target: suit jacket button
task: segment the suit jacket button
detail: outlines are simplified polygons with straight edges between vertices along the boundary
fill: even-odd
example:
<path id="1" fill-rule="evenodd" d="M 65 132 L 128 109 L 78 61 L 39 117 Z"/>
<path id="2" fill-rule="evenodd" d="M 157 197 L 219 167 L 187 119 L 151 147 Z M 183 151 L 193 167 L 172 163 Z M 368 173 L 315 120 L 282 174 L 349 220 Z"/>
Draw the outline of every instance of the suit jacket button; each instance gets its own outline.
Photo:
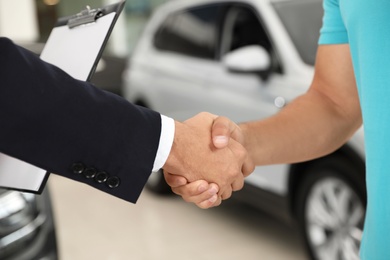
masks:
<path id="1" fill-rule="evenodd" d="M 116 176 L 112 176 L 108 178 L 106 182 L 107 186 L 110 188 L 115 188 L 119 186 L 120 184 L 120 178 Z"/>
<path id="2" fill-rule="evenodd" d="M 98 172 L 95 177 L 95 181 L 98 183 L 102 183 L 106 182 L 108 178 L 108 174 L 106 172 L 102 171 L 100 172 Z"/>
<path id="3" fill-rule="evenodd" d="M 72 172 L 75 174 L 79 174 L 83 173 L 83 172 L 85 168 L 84 164 L 77 162 L 78 163 L 74 163 L 71 168 Z"/>
<path id="4" fill-rule="evenodd" d="M 84 176 L 89 179 L 92 178 L 94 178 L 97 172 L 98 171 L 94 168 L 90 167 L 86 169 L 85 169 L 83 173 Z"/>

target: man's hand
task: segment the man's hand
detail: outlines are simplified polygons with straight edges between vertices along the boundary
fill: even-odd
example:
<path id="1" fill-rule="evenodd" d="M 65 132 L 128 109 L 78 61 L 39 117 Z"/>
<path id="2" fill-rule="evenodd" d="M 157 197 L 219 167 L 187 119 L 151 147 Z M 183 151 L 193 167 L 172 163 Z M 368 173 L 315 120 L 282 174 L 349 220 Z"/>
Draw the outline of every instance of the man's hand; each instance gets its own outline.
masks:
<path id="1" fill-rule="evenodd" d="M 222 198 L 218 194 L 219 188 L 217 184 L 211 182 L 211 184 L 204 180 L 200 180 L 189 183 L 184 177 L 182 177 L 164 172 L 164 176 L 166 181 L 171 187 L 173 192 L 178 195 L 182 197 L 184 201 L 196 204 L 200 208 L 205 209 L 221 205 Z"/>
<path id="2" fill-rule="evenodd" d="M 221 199 L 226 199 L 230 197 L 233 191 L 239 190 L 243 187 L 244 177 L 250 174 L 254 168 L 253 164 L 250 160 L 244 147 L 237 141 L 230 139 L 227 145 L 222 143 L 223 148 L 217 149 L 212 142 L 211 129 L 216 116 L 208 113 L 201 113 L 183 123 L 176 122 L 175 137 L 171 153 L 166 163 L 163 168 L 166 172 L 174 176 L 182 176 L 189 182 L 204 180 L 208 182 L 217 184 L 219 188 L 218 195 L 218 199 L 214 201 L 217 203 Z M 186 201 L 195 202 L 194 198 L 191 198 L 192 191 L 199 191 L 200 184 L 194 184 L 188 185 L 188 189 L 182 190 L 178 190 Z M 172 180 L 167 183 L 173 186 L 179 181 Z M 195 204 L 199 204 L 199 198 L 206 195 L 198 196 Z M 210 187 L 206 184 L 206 192 L 210 191 Z M 219 135 L 215 135 L 216 139 L 220 141 Z M 221 142 L 217 141 L 217 145 L 221 146 Z"/>
<path id="3" fill-rule="evenodd" d="M 201 180 L 189 183 L 186 178 L 175 175 L 165 172 L 164 175 L 167 182 L 172 188 L 173 192 L 183 197 L 185 201 L 194 203 L 201 208 L 208 208 L 220 205 L 222 199 L 226 199 L 226 197 L 217 196 L 218 187 L 215 183 L 211 183 Z M 213 144 L 213 146 L 219 149 L 225 149 L 229 146 L 230 142 L 235 142 L 237 141 L 244 145 L 244 137 L 239 127 L 232 121 L 225 117 L 214 117 L 211 133 Z M 252 173 L 254 169 L 254 165 L 251 160 L 247 157 L 242 167 L 243 178 Z"/>

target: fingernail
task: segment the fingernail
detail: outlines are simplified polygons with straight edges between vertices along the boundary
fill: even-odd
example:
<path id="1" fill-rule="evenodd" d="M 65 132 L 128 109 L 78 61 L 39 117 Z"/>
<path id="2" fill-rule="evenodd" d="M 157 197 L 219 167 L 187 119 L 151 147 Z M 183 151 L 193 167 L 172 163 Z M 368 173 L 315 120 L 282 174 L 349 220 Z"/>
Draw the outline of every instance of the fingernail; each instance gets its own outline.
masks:
<path id="1" fill-rule="evenodd" d="M 217 200 L 217 195 L 216 194 L 212 196 L 208 201 L 212 203 L 215 203 Z"/>
<path id="2" fill-rule="evenodd" d="M 228 138 L 225 136 L 215 136 L 213 139 L 214 143 L 217 144 L 226 144 L 228 142 Z"/>
<path id="3" fill-rule="evenodd" d="M 207 189 L 206 185 L 201 185 L 198 187 L 198 191 L 201 192 L 207 191 L 205 190 Z"/>
<path id="4" fill-rule="evenodd" d="M 212 195 L 217 194 L 218 191 L 217 188 L 213 187 L 209 189 L 209 194 Z"/>

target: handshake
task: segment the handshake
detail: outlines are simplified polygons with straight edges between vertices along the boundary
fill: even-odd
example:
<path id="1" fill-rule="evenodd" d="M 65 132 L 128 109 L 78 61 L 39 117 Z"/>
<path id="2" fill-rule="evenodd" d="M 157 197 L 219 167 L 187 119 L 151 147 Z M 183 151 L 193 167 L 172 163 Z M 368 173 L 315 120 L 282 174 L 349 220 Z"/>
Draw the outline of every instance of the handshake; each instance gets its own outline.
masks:
<path id="1" fill-rule="evenodd" d="M 233 191 L 242 189 L 244 182 L 244 178 L 254 171 L 254 164 L 244 146 L 244 137 L 240 129 L 235 123 L 224 117 L 220 117 L 207 113 L 201 113 L 181 123 L 175 121 L 175 135 L 171 151 L 167 160 L 163 167 L 165 179 L 175 193 L 183 197 L 185 201 L 194 203 L 201 208 L 207 208 L 218 206 L 222 201 L 231 197 Z"/>

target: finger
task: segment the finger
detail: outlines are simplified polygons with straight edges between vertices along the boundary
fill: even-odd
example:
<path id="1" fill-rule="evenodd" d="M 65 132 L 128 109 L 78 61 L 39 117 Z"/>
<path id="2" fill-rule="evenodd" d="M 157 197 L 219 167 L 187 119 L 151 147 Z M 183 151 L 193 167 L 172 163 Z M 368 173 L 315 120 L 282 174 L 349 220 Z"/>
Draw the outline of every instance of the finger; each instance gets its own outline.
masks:
<path id="1" fill-rule="evenodd" d="M 208 200 L 206 200 L 196 204 L 199 208 L 206 209 L 213 207 L 219 206 L 221 203 L 222 200 L 216 193 L 213 197 Z"/>
<path id="2" fill-rule="evenodd" d="M 248 158 L 246 158 L 242 167 L 242 172 L 244 177 L 246 177 L 250 175 L 255 169 L 255 164 L 254 164 L 252 159 L 248 156 L 246 157 Z"/>
<path id="3" fill-rule="evenodd" d="M 213 143 L 216 148 L 223 148 L 227 146 L 232 133 L 235 131 L 238 126 L 229 119 L 226 117 L 221 116 L 214 119 L 214 121 L 212 127 L 212 137 Z"/>
<path id="4" fill-rule="evenodd" d="M 164 171 L 164 177 L 168 185 L 172 187 L 179 187 L 187 184 L 188 183 L 187 179 L 181 176 L 177 175 L 170 174 L 169 172 Z"/>
<path id="5" fill-rule="evenodd" d="M 242 189 L 244 185 L 244 179 L 242 174 L 241 177 L 238 178 L 233 182 L 231 188 L 232 186 L 232 191 L 237 191 Z"/>
<path id="6" fill-rule="evenodd" d="M 218 187 L 216 184 L 210 185 L 205 181 L 201 180 L 200 181 L 196 181 L 176 188 L 172 188 L 173 192 L 181 196 L 186 202 L 199 203 L 203 201 L 208 200 L 213 196 L 218 193 Z"/>
<path id="7" fill-rule="evenodd" d="M 223 194 L 220 194 L 222 200 L 225 200 L 231 197 L 232 193 L 232 189 L 231 187 L 226 189 L 221 193 Z"/>
<path id="8" fill-rule="evenodd" d="M 219 188 L 217 184 L 211 183 L 209 186 L 209 190 L 206 192 L 203 193 L 207 193 L 207 192 L 211 195 L 212 193 L 212 196 L 204 200 L 199 197 L 201 196 L 198 196 L 199 201 L 194 202 L 197 206 L 203 209 L 205 209 L 218 206 L 221 204 L 221 199 L 218 195 Z"/>
<path id="9" fill-rule="evenodd" d="M 185 201 L 194 203 L 200 207 L 204 208 L 208 208 L 213 206 L 218 200 L 218 194 L 217 194 L 219 190 L 217 185 L 215 184 L 210 184 L 207 189 L 207 190 L 203 192 L 198 195 L 186 198 L 187 200 Z M 198 191 L 201 192 L 199 188 L 198 186 Z"/>
<path id="10" fill-rule="evenodd" d="M 209 186 L 208 182 L 203 180 L 199 180 L 197 181 L 191 182 L 181 186 L 176 187 L 172 187 L 172 191 L 176 194 L 182 196 L 184 200 L 184 198 L 188 198 L 197 196 L 201 194 L 207 190 Z"/>

